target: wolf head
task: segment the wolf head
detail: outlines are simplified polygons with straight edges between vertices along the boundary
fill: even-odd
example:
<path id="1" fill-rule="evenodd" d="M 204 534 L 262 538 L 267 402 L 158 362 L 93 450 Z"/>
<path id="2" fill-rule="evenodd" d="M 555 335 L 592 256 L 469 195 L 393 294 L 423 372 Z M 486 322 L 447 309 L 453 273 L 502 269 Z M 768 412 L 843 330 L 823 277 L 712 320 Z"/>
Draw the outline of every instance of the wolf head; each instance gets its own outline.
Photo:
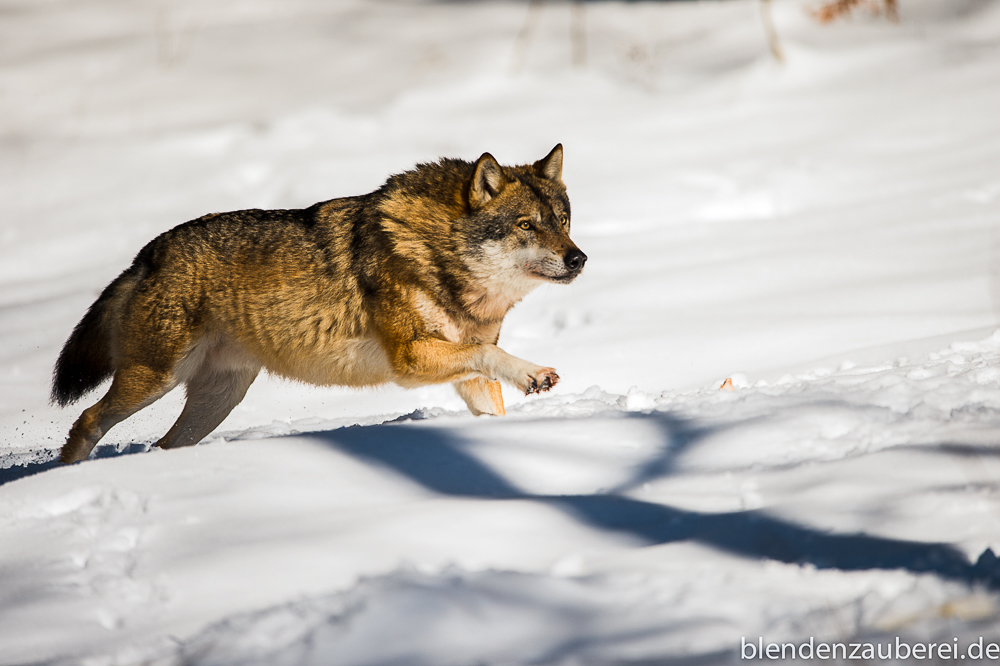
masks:
<path id="1" fill-rule="evenodd" d="M 543 282 L 570 283 L 582 272 L 587 257 L 570 238 L 570 204 L 562 178 L 563 149 L 560 143 L 545 157 L 531 165 L 503 167 L 488 153 L 484 153 L 477 162 L 468 186 L 467 199 L 470 214 L 465 218 L 462 231 L 467 243 L 466 265 L 487 290 L 497 296 L 509 298 L 512 304 Z"/>

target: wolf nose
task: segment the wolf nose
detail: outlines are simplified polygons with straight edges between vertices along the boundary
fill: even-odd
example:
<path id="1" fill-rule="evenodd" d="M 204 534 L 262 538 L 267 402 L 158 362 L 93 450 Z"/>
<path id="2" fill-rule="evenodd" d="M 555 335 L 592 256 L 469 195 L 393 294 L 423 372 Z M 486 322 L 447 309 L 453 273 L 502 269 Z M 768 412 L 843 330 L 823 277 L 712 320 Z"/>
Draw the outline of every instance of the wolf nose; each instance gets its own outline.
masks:
<path id="1" fill-rule="evenodd" d="M 587 256 L 580 249 L 572 249 L 564 256 L 564 263 L 567 269 L 574 271 L 581 269 L 587 260 Z"/>

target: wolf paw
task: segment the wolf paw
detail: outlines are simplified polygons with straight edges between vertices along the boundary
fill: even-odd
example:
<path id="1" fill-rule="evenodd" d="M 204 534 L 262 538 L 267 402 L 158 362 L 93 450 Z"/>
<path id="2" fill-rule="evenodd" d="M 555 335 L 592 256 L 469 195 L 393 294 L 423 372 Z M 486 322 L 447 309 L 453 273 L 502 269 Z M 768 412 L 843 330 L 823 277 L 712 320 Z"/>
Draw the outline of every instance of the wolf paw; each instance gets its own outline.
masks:
<path id="1" fill-rule="evenodd" d="M 527 379 L 527 386 L 523 389 L 526 395 L 547 391 L 558 383 L 559 377 L 553 368 L 540 368 L 530 373 Z"/>

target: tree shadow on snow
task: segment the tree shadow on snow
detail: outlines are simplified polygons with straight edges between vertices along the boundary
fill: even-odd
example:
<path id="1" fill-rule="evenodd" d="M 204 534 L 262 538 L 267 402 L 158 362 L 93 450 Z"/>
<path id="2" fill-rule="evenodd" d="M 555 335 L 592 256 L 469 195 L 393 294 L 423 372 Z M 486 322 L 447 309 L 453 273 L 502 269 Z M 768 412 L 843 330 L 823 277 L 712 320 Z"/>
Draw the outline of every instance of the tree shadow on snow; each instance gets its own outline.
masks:
<path id="1" fill-rule="evenodd" d="M 62 464 L 55 460 L 38 463 L 29 463 L 22 465 L 16 465 L 9 467 L 0 469 L 0 486 L 2 486 L 16 480 L 34 475 L 62 465 Z"/>
<path id="2" fill-rule="evenodd" d="M 525 492 L 465 450 L 462 440 L 447 430 L 402 424 L 346 428 L 308 435 L 342 452 L 394 471 L 432 491 L 448 496 L 482 499 L 535 501 L 561 510 L 578 521 L 599 530 L 627 535 L 651 545 L 683 541 L 697 542 L 740 556 L 851 571 L 875 569 L 901 569 L 916 573 L 932 573 L 946 579 L 1000 588 L 1000 568 L 991 551 L 986 551 L 976 564 L 970 563 L 962 552 L 947 544 L 900 540 L 860 534 L 836 534 L 778 519 L 761 511 L 702 513 L 629 498 L 616 493 L 669 473 L 679 452 L 694 445 L 710 431 L 666 414 L 629 415 L 651 421 L 661 430 L 666 443 L 660 456 L 640 467 L 631 479 L 608 494 L 562 495 L 542 495 Z"/>
<path id="3" fill-rule="evenodd" d="M 0 469 L 0 487 L 5 484 L 59 467 L 68 466 L 55 458 L 44 462 L 33 462 Z M 98 445 L 89 459 L 101 459 L 146 452 L 152 447 L 147 443 L 132 443 L 124 446 L 109 444 Z"/>

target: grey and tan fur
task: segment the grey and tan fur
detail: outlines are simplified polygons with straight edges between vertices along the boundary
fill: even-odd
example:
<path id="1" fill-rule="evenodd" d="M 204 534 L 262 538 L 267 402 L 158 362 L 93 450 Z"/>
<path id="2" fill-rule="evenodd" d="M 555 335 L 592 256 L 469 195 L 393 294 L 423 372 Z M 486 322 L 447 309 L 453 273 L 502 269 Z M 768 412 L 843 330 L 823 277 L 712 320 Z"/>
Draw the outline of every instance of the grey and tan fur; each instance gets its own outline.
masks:
<path id="1" fill-rule="evenodd" d="M 186 384 L 187 400 L 179 419 L 155 445 L 165 448 L 193 445 L 211 432 L 241 400 L 262 368 L 281 376 L 314 384 L 362 387 L 392 382 L 406 387 L 451 382 L 474 414 L 504 414 L 498 380 L 527 393 L 549 390 L 559 380 L 555 370 L 511 356 L 496 346 L 503 318 L 514 304 L 543 282 L 569 283 L 579 275 L 587 258 L 570 238 L 570 204 L 561 178 L 563 149 L 558 144 L 546 157 L 533 164 L 504 168 L 487 152 L 474 163 L 446 158 L 394 176 L 371 194 L 325 201 L 301 210 L 248 210 L 208 215 L 165 232 L 143 248 L 130 266 L 104 290 L 69 336 L 54 369 L 52 400 L 66 407 L 112 376 L 109 392 L 75 421 L 59 457 L 64 463 L 85 459 L 110 428 L 181 384 Z"/>

